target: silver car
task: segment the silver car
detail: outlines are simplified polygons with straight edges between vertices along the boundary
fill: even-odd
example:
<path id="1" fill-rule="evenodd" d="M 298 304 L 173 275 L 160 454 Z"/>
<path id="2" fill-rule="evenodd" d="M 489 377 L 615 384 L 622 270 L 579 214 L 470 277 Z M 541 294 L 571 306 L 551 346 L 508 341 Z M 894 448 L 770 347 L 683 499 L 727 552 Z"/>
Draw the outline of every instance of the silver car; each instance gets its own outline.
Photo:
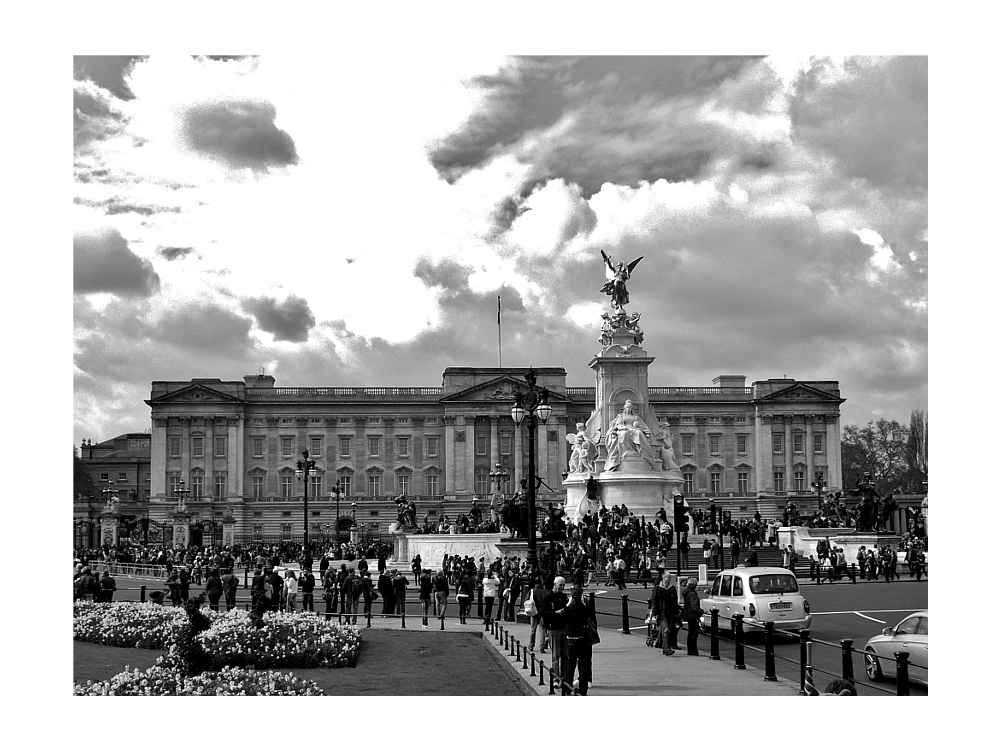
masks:
<path id="1" fill-rule="evenodd" d="M 928 610 L 921 610 L 907 616 L 894 627 L 885 628 L 880 635 L 870 638 L 864 649 L 865 672 L 871 681 L 879 681 L 888 676 L 896 676 L 896 652 L 909 653 L 909 678 L 911 682 L 928 685 Z"/>

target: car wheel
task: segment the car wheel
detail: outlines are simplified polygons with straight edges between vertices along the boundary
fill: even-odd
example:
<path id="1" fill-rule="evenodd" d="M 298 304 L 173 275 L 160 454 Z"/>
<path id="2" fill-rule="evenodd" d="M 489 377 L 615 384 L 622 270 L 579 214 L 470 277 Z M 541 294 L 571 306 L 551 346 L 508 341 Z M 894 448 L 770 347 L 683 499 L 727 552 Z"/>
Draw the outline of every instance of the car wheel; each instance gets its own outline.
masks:
<path id="1" fill-rule="evenodd" d="M 865 670 L 868 677 L 872 682 L 877 682 L 883 680 L 883 673 L 880 665 L 880 661 L 878 657 L 872 649 L 868 648 L 864 653 Z"/>

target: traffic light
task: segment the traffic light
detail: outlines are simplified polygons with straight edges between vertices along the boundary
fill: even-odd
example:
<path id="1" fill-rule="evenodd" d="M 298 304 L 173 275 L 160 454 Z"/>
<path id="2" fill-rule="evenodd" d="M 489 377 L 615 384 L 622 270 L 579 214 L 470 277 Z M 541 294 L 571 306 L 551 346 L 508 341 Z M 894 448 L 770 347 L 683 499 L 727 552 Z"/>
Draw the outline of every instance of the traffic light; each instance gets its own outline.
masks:
<path id="1" fill-rule="evenodd" d="M 689 507 L 681 494 L 674 496 L 674 526 L 675 530 L 681 533 L 685 533 L 689 531 L 688 515 Z"/>

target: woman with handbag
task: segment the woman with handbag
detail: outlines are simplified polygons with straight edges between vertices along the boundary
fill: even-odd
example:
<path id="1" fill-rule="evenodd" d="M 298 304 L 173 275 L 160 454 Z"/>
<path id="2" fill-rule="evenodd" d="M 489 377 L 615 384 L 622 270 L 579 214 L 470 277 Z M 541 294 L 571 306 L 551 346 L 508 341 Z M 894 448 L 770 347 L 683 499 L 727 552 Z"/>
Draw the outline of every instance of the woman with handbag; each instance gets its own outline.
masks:
<path id="1" fill-rule="evenodd" d="M 579 664 L 579 695 L 586 695 L 592 678 L 592 651 L 593 639 L 596 633 L 596 624 L 591 619 L 586 606 L 582 600 L 583 588 L 575 584 L 572 589 L 570 603 L 555 614 L 565 616 L 564 640 L 566 645 L 566 655 L 562 677 L 562 695 L 571 695 L 574 672 Z"/>
<path id="2" fill-rule="evenodd" d="M 700 598 L 696 590 L 697 578 L 690 577 L 687 581 L 681 614 L 682 619 L 687 623 L 688 630 L 687 641 L 687 655 L 698 656 L 698 638 L 700 630 L 700 619 L 703 613 L 700 603 Z"/>

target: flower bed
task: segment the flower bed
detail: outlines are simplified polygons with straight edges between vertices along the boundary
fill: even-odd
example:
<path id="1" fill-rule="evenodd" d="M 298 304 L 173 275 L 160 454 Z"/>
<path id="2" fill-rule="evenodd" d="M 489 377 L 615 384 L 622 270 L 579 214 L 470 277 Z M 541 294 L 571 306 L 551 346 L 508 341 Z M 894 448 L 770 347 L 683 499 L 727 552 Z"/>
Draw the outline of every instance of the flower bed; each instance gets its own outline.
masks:
<path id="1" fill-rule="evenodd" d="M 89 696 L 118 695 L 147 695 L 151 696 L 170 695 L 325 695 L 324 691 L 314 682 L 275 672 L 247 670 L 227 667 L 217 672 L 206 672 L 193 677 L 185 677 L 174 671 L 162 666 L 154 666 L 143 672 L 137 670 L 121 672 L 109 681 L 78 683 L 74 684 L 74 695 Z"/>
<path id="2" fill-rule="evenodd" d="M 212 623 L 208 630 L 197 634 L 197 638 L 212 661 L 213 670 L 228 666 L 267 669 L 277 667 L 309 668 L 355 666 L 361 644 L 358 627 L 338 624 L 310 614 L 265 613 L 263 628 L 254 628 L 249 613 L 242 610 L 219 612 L 202 609 Z M 175 659 L 175 644 L 177 633 L 187 620 L 184 609 L 137 603 L 103 603 L 79 602 L 74 605 L 74 639 L 111 646 L 169 650 L 163 665 L 171 665 Z"/>

